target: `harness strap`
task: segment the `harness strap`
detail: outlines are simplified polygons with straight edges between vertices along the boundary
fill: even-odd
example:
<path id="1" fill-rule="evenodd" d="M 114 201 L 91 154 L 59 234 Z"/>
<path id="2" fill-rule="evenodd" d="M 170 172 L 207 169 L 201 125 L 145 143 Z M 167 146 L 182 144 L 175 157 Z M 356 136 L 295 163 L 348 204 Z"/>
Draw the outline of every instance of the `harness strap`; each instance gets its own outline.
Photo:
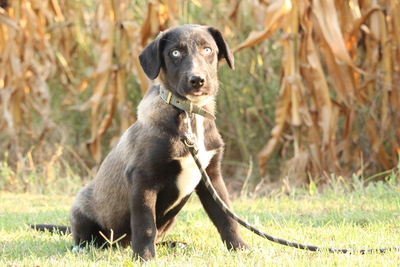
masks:
<path id="1" fill-rule="evenodd" d="M 215 120 L 216 119 L 214 115 L 201 107 L 202 106 L 195 105 L 189 100 L 182 99 L 177 97 L 170 91 L 160 86 L 160 91 L 159 89 L 160 96 L 165 102 L 174 106 L 189 113 L 189 114 L 193 113 L 198 114 L 206 118 L 211 120 Z"/>

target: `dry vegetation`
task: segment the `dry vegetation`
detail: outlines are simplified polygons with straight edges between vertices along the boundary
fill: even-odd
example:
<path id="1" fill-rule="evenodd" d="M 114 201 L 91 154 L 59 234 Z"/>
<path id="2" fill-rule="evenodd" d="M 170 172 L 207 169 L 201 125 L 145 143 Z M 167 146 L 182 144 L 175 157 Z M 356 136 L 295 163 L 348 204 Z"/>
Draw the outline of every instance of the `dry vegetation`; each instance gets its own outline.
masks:
<path id="1" fill-rule="evenodd" d="M 400 74 L 400 21 L 396 14 L 400 14 L 400 1 L 347 1 L 295 1 L 277 0 L 262 11 L 265 16 L 264 30 L 251 32 L 247 40 L 237 47 L 236 51 L 260 43 L 278 29 L 282 30 L 282 43 L 283 49 L 280 97 L 275 108 L 275 125 L 272 131 L 272 137 L 259 154 L 259 161 L 262 171 L 266 171 L 266 161 L 283 139 L 293 147 L 294 154 L 291 160 L 293 172 L 300 173 L 310 172 L 312 176 L 324 174 L 329 178 L 329 171 L 340 173 L 357 169 L 361 170 L 377 164 L 387 170 L 397 165 L 400 136 L 400 92 L 399 88 Z M 367 140 L 361 140 L 364 132 Z"/>
<path id="2" fill-rule="evenodd" d="M 90 167 L 98 165 L 104 155 L 102 154 L 135 119 L 135 108 L 149 82 L 140 68 L 137 57 L 141 50 L 159 31 L 171 26 L 187 23 L 213 24 L 223 30 L 236 55 L 238 69 L 233 77 L 222 69 L 221 78 L 227 87 L 237 86 L 235 93 L 223 88 L 219 109 L 219 117 L 238 117 L 220 122 L 220 129 L 227 143 L 227 160 L 246 163 L 236 168 L 244 171 L 252 166 L 251 155 L 257 155 L 261 177 L 279 173 L 278 177 L 288 177 L 292 183 L 304 183 L 310 176 L 328 182 L 331 172 L 348 175 L 354 172 L 361 176 L 397 167 L 400 150 L 400 49 L 400 1 L 366 0 L 306 0 L 242 1 L 238 0 L 204 1 L 157 0 L 149 1 L 107 0 L 90 1 L 80 0 L 39 0 L 3 1 L 0 10 L 0 160 L 0 190 L 30 190 L 31 182 L 28 172 L 41 177 L 41 186 L 45 187 L 60 176 L 69 178 L 75 172 L 83 177 L 91 174 Z M 257 171 L 249 175 L 259 180 Z M 72 167 L 78 167 L 81 171 L 71 171 Z M 279 159 L 279 168 L 274 167 Z"/>

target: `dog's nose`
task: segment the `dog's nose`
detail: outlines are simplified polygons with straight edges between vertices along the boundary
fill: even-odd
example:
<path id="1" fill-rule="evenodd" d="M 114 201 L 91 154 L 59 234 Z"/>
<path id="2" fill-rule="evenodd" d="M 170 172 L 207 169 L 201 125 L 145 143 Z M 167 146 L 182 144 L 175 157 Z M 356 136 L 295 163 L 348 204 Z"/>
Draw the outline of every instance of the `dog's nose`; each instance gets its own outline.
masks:
<path id="1" fill-rule="evenodd" d="M 203 86 L 204 86 L 205 81 L 205 77 L 202 75 L 198 76 L 191 76 L 189 82 L 192 87 L 197 89 L 202 87 Z"/>

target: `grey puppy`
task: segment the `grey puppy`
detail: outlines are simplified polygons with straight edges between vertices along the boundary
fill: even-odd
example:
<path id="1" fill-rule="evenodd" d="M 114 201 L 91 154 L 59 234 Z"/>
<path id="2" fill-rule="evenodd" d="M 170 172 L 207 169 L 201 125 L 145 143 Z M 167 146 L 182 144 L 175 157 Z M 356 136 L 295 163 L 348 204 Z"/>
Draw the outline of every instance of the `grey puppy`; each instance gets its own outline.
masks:
<path id="1" fill-rule="evenodd" d="M 234 68 L 233 55 L 218 29 L 211 27 L 196 25 L 185 25 L 171 28 L 163 32 L 145 48 L 139 57 L 142 68 L 148 77 L 154 81 L 138 107 L 138 120 L 122 136 L 103 162 L 94 180 L 79 191 L 70 215 L 72 235 L 76 246 L 81 247 L 90 244 L 101 246 L 106 242 L 99 232 L 109 237 L 111 228 L 114 232 L 114 239 L 126 235 L 121 241 L 122 245 L 132 245 L 134 257 L 148 260 L 155 256 L 155 245 L 172 226 L 178 213 L 182 208 L 191 194 L 195 191 L 207 213 L 216 227 L 228 249 L 248 248 L 238 231 L 238 224 L 223 212 L 217 205 L 201 180 L 201 176 L 187 148 L 180 140 L 179 133 L 192 130 L 197 139 L 200 159 L 220 197 L 229 205 L 229 198 L 221 173 L 220 167 L 224 144 L 214 122 L 215 100 L 219 85 L 217 74 L 219 62 L 225 59 L 229 67 Z M 187 118 L 188 114 L 190 118 L 190 125 Z"/>

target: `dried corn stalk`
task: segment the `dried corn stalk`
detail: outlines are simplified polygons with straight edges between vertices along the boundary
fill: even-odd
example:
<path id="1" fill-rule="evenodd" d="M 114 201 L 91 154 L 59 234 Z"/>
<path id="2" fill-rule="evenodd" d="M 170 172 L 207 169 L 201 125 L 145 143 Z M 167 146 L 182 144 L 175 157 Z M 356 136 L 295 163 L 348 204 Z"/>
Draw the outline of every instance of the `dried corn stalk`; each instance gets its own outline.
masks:
<path id="1" fill-rule="evenodd" d="M 51 119 L 50 110 L 51 94 L 47 82 L 57 73 L 66 89 L 73 90 L 75 78 L 70 66 L 76 51 L 77 43 L 75 36 L 76 24 L 71 21 L 78 22 L 81 17 L 81 3 L 77 1 L 57 0 L 27 0 L 23 1 L 2 1 L 0 11 L 0 118 L 0 129 L 9 131 L 10 140 L 9 149 L 11 153 L 10 162 L 21 161 L 27 151 L 31 151 L 30 145 L 35 144 L 36 150 L 42 150 L 45 134 L 53 124 Z M 36 120 L 40 118 L 40 128 L 31 124 L 32 120 Z M 42 154 L 43 158 L 39 158 L 35 154 L 35 161 L 40 162 L 49 156 Z"/>
<path id="2" fill-rule="evenodd" d="M 148 38 L 161 30 L 167 28 L 167 22 L 171 25 L 177 24 L 176 20 L 177 12 L 176 1 L 172 0 L 166 1 L 149 1 L 147 17 L 141 28 L 134 22 L 127 19 L 129 7 L 133 1 L 127 0 L 100 0 L 97 7 L 96 14 L 96 24 L 100 34 L 99 46 L 100 56 L 95 73 L 87 80 L 83 81 L 82 86 L 82 90 L 88 84 L 90 80 L 94 80 L 94 84 L 93 93 L 88 102 L 80 107 L 82 109 L 91 108 L 91 139 L 88 141 L 91 153 L 98 164 L 101 159 L 101 137 L 110 126 L 117 109 L 120 115 L 120 131 L 121 135 L 134 121 L 134 118 L 131 106 L 127 99 L 126 87 L 128 74 L 131 70 L 135 74 L 138 81 L 141 85 L 142 95 L 146 92 L 149 83 L 148 79 L 141 69 L 138 59 L 138 56 L 147 42 Z"/>
<path id="3" fill-rule="evenodd" d="M 264 18 L 264 29 L 260 31 L 252 31 L 244 42 L 234 49 L 235 51 L 261 43 L 278 29 L 282 31 L 283 57 L 280 95 L 275 112 L 275 125 L 271 132 L 272 136 L 259 154 L 259 163 L 263 173 L 267 174 L 267 162 L 272 153 L 284 140 L 292 149 L 292 157 L 287 166 L 289 177 L 304 181 L 307 172 L 317 177 L 321 177 L 330 172 L 345 173 L 349 171 L 357 171 L 377 163 L 384 169 L 390 169 L 397 165 L 400 136 L 400 91 L 399 87 L 400 73 L 399 63 L 400 57 L 399 47 L 400 43 L 400 1 L 356 0 L 323 0 L 309 1 L 276 0 L 268 3 L 259 0 L 254 14 Z M 266 10 L 261 15 L 260 10 Z"/>
<path id="4" fill-rule="evenodd" d="M 46 31 L 47 24 L 52 22 L 46 17 L 55 11 L 48 6 L 48 1 L 33 0 L 31 1 L 10 1 L 5 10 L 0 7 L 0 95 L 1 119 L 0 130 L 8 130 L 10 137 L 11 157 L 15 160 L 22 160 L 23 154 L 21 150 L 21 134 L 28 133 L 35 141 L 39 147 L 44 135 L 50 125 L 50 93 L 46 81 L 53 73 L 55 62 L 55 56 L 51 48 Z M 42 129 L 32 129 L 30 123 L 32 109 L 42 117 Z"/>

